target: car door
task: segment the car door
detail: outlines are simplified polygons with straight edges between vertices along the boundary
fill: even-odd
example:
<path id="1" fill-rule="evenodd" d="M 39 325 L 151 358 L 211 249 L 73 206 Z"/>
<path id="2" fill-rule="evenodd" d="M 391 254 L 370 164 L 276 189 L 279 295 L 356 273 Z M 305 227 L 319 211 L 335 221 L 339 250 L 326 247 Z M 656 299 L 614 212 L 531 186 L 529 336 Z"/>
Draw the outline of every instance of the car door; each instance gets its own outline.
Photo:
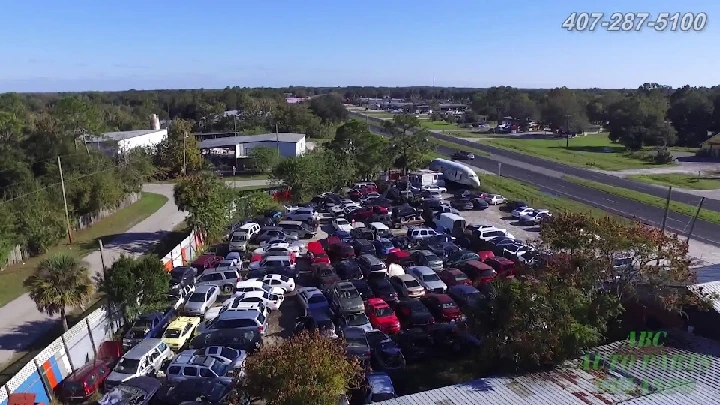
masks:
<path id="1" fill-rule="evenodd" d="M 199 374 L 198 370 L 196 366 L 187 366 L 183 367 L 183 379 L 187 379 L 198 378 Z"/>

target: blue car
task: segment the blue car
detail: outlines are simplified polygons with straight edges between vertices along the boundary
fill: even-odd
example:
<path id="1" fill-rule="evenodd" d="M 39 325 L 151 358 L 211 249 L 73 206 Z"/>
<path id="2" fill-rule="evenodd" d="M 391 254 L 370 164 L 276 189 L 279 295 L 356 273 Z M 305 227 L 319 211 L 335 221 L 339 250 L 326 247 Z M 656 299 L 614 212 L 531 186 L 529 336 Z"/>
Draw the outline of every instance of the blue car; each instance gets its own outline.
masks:
<path id="1" fill-rule="evenodd" d="M 339 230 L 334 233 L 334 236 L 338 237 L 342 242 L 347 243 L 352 243 L 354 239 L 353 238 L 350 233 L 342 230 Z"/>
<path id="2" fill-rule="evenodd" d="M 381 238 L 372 242 L 376 250 L 378 255 L 382 257 L 387 256 L 390 252 L 391 249 L 395 248 L 394 244 L 390 240 L 385 238 Z"/>

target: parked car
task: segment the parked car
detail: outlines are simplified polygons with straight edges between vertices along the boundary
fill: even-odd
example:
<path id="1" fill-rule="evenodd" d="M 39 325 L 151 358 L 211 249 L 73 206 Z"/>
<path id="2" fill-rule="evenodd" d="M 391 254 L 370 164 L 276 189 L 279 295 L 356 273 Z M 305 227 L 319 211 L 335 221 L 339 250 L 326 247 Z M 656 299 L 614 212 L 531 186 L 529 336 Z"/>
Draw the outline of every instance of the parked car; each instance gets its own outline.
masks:
<path id="1" fill-rule="evenodd" d="M 233 381 L 238 371 L 230 364 L 220 358 L 212 356 L 202 356 L 191 353 L 186 353 L 177 355 L 167 368 L 165 372 L 166 379 L 172 384 L 176 384 L 182 381 L 196 379 L 206 379 L 215 380 L 230 385 Z M 242 371 L 238 374 L 242 375 Z"/>
<path id="2" fill-rule="evenodd" d="M 513 261 L 503 257 L 495 257 L 486 260 L 485 263 L 493 268 L 497 272 L 500 277 L 509 277 L 514 276 L 515 272 L 515 264 Z"/>
<path id="3" fill-rule="evenodd" d="M 96 358 L 86 363 L 78 368 L 64 379 L 57 387 L 55 391 L 56 396 L 63 402 L 85 401 L 94 395 L 103 384 L 110 373 L 113 367 L 120 357 L 121 350 L 121 346 L 116 342 L 107 341 L 102 343 Z"/>
<path id="4" fill-rule="evenodd" d="M 516 201 L 507 201 L 504 206 L 505 207 L 501 207 L 502 210 L 510 212 L 526 207 L 527 207 L 527 205 L 524 201 L 520 201 L 514 200 Z"/>
<path id="5" fill-rule="evenodd" d="M 345 314 L 362 313 L 364 310 L 364 304 L 360 294 L 352 283 L 345 281 L 336 283 L 330 292 L 331 296 L 332 304 L 339 314 Z"/>
<path id="6" fill-rule="evenodd" d="M 410 329 L 405 329 L 399 334 L 394 339 L 400 348 L 407 361 L 419 361 L 426 360 L 432 356 L 434 350 L 432 340 L 429 335 L 427 328 L 412 328 Z"/>
<path id="7" fill-rule="evenodd" d="M 427 292 L 431 292 L 442 293 L 446 291 L 447 287 L 443 281 L 439 277 L 437 273 L 427 266 L 412 266 L 407 269 L 407 273 L 412 276 L 424 287 Z"/>
<path id="8" fill-rule="evenodd" d="M 341 231 L 350 232 L 353 228 L 350 222 L 346 219 L 342 217 L 339 217 L 332 220 L 332 225 L 334 230 L 337 231 Z"/>
<path id="9" fill-rule="evenodd" d="M 212 346 L 223 346 L 238 350 L 242 350 L 248 353 L 252 353 L 256 350 L 261 347 L 263 343 L 262 336 L 258 328 L 241 328 L 239 329 L 233 329 L 219 330 L 207 333 L 200 334 L 192 339 L 190 344 L 190 348 L 195 349 L 200 349 Z"/>
<path id="10" fill-rule="evenodd" d="M 456 285 L 449 288 L 448 295 L 462 308 L 473 308 L 477 304 L 478 300 L 482 299 L 482 296 L 479 290 L 472 286 L 464 285 Z"/>
<path id="11" fill-rule="evenodd" d="M 280 294 L 276 294 L 270 293 L 263 291 L 249 291 L 237 296 L 238 299 L 242 302 L 259 302 L 264 304 L 268 309 L 273 311 L 278 310 L 284 301 L 284 295 Z"/>
<path id="12" fill-rule="evenodd" d="M 232 365 L 233 368 L 240 368 L 244 367 L 244 364 L 247 357 L 247 352 L 243 350 L 239 350 L 223 346 L 209 346 L 204 348 L 194 349 L 190 349 L 195 355 L 202 356 L 210 356 L 222 358 L 226 362 Z"/>
<path id="13" fill-rule="evenodd" d="M 204 254 L 200 256 L 195 260 L 191 263 L 191 267 L 196 269 L 197 274 L 203 274 L 206 270 L 211 269 L 217 267 L 217 265 L 223 258 L 222 256 L 218 256 L 212 253 L 210 254 Z"/>
<path id="14" fill-rule="evenodd" d="M 373 241 L 374 246 L 378 256 L 382 257 L 386 257 L 392 251 L 396 248 L 390 240 L 386 238 L 381 238 Z"/>
<path id="15" fill-rule="evenodd" d="M 473 202 L 469 199 L 463 198 L 459 198 L 461 199 L 455 199 L 450 202 L 451 206 L 456 209 L 461 211 L 466 210 L 471 210 L 475 207 L 474 206 Z"/>
<path id="16" fill-rule="evenodd" d="M 521 224 L 530 225 L 536 225 L 541 223 L 552 216 L 548 211 L 544 210 L 533 210 L 533 211 L 520 216 L 520 220 Z"/>
<path id="17" fill-rule="evenodd" d="M 330 304 L 325 296 L 319 288 L 313 287 L 305 287 L 298 289 L 297 295 L 299 299 L 301 305 L 306 311 L 316 309 L 321 309 L 330 308 Z"/>
<path id="18" fill-rule="evenodd" d="M 361 312 L 362 313 L 353 313 L 343 314 L 338 317 L 338 326 L 342 329 L 352 327 L 361 329 L 365 331 L 373 330 L 372 324 L 365 313 Z"/>
<path id="19" fill-rule="evenodd" d="M 485 200 L 488 204 L 493 205 L 499 205 L 505 203 L 506 199 L 502 195 L 496 194 L 489 194 L 485 196 Z"/>
<path id="20" fill-rule="evenodd" d="M 375 256 L 377 252 L 371 240 L 365 239 L 356 239 L 353 243 L 353 247 L 355 252 L 355 256 L 359 257 L 365 254 L 369 254 Z"/>
<path id="21" fill-rule="evenodd" d="M 446 263 L 447 267 L 453 267 L 457 268 L 462 266 L 466 262 L 470 260 L 478 260 L 479 256 L 475 253 L 470 251 L 465 250 L 461 250 L 454 253 L 447 258 Z"/>
<path id="22" fill-rule="evenodd" d="M 220 293 L 220 289 L 217 285 L 208 284 L 197 287 L 190 297 L 188 299 L 183 308 L 183 313 L 193 316 L 203 316 L 207 310 L 215 304 Z"/>
<path id="23" fill-rule="evenodd" d="M 222 294 L 227 295 L 231 294 L 235 290 L 237 282 L 242 280 L 241 276 L 236 268 L 228 267 L 218 267 L 211 270 L 208 270 L 198 278 L 196 285 L 209 284 L 219 286 Z"/>
<path id="24" fill-rule="evenodd" d="M 272 287 L 277 287 L 281 289 L 286 293 L 295 291 L 296 286 L 295 281 L 293 278 L 278 274 L 266 274 L 260 281 Z"/>
<path id="25" fill-rule="evenodd" d="M 351 258 L 355 257 L 355 249 L 350 245 L 346 243 L 342 242 L 337 242 L 339 243 L 334 243 L 327 246 L 326 249 L 328 255 L 333 262 Z"/>
<path id="26" fill-rule="evenodd" d="M 379 330 L 383 332 L 392 334 L 397 333 L 401 330 L 399 321 L 391 307 L 383 300 L 379 298 L 371 298 L 366 303 L 366 313 L 372 325 Z"/>
<path id="27" fill-rule="evenodd" d="M 294 329 L 295 334 L 305 331 L 319 331 L 323 336 L 334 339 L 338 337 L 336 329 L 337 327 L 333 321 L 333 313 L 328 309 L 307 310 L 306 315 L 298 317 L 296 320 L 295 331 Z"/>
<path id="28" fill-rule="evenodd" d="M 152 403 L 159 405 L 170 405 L 185 404 L 186 402 L 208 404 L 221 404 L 230 392 L 233 387 L 218 380 L 201 378 L 182 381 L 176 384 L 166 384 L 152 397 Z M 194 402 L 200 399 L 200 402 Z"/>
<path id="29" fill-rule="evenodd" d="M 482 344 L 479 339 L 463 329 L 460 329 L 451 324 L 445 324 L 439 323 L 430 328 L 430 335 L 436 349 L 440 351 L 461 356 L 466 356 L 480 349 Z"/>
<path id="30" fill-rule="evenodd" d="M 464 285 L 472 285 L 472 281 L 467 277 L 467 275 L 460 270 L 456 268 L 448 268 L 439 273 L 440 279 L 449 287 L 456 285 L 466 284 Z"/>
<path id="31" fill-rule="evenodd" d="M 455 160 L 473 160 L 475 159 L 475 155 L 471 152 L 465 151 L 457 151 L 452 155 L 452 159 Z"/>
<path id="32" fill-rule="evenodd" d="M 145 339 L 152 338 L 158 338 L 160 337 L 174 315 L 174 311 L 169 311 L 165 312 L 155 312 L 142 314 L 137 318 L 123 338 L 123 348 L 126 352 L 128 350 Z"/>
<path id="33" fill-rule="evenodd" d="M 365 277 L 370 278 L 375 278 L 379 277 L 382 278 L 387 276 L 388 270 L 386 264 L 374 255 L 372 254 L 361 254 L 357 259 L 358 264 L 362 270 Z"/>
<path id="34" fill-rule="evenodd" d="M 358 263 L 354 260 L 343 260 L 336 263 L 334 267 L 337 274 L 341 279 L 345 280 L 362 279 L 363 275 L 362 271 Z"/>
<path id="35" fill-rule="evenodd" d="M 418 298 L 422 296 L 426 293 L 426 290 L 414 276 L 406 274 L 390 276 L 390 282 L 401 297 L 414 298 Z"/>
<path id="36" fill-rule="evenodd" d="M 371 350 L 372 361 L 375 369 L 390 371 L 398 370 L 405 367 L 406 362 L 401 350 L 397 344 L 385 333 L 380 330 L 375 330 L 365 333 Z"/>
<path id="37" fill-rule="evenodd" d="M 420 266 L 424 266 L 428 267 L 437 272 L 441 272 L 444 266 L 443 260 L 439 258 L 436 254 L 431 251 L 427 250 L 418 250 L 413 252 L 410 256 L 415 265 Z"/>
<path id="38" fill-rule="evenodd" d="M 441 242 L 433 244 L 427 246 L 428 251 L 430 251 L 438 257 L 442 259 L 446 259 L 454 253 L 459 251 L 461 248 L 452 242 Z"/>
<path id="39" fill-rule="evenodd" d="M 342 334 L 347 346 L 346 352 L 348 356 L 358 358 L 362 363 L 369 361 L 371 357 L 371 350 L 366 335 L 366 330 L 358 327 L 346 327 L 342 330 Z"/>
<path id="40" fill-rule="evenodd" d="M 420 300 L 428 309 L 435 319 L 441 322 L 453 322 L 463 320 L 464 316 L 460 310 L 459 306 L 455 303 L 449 295 L 443 294 L 428 294 Z"/>
<path id="41" fill-rule="evenodd" d="M 398 302 L 398 294 L 393 286 L 387 278 L 374 278 L 367 281 L 375 297 L 379 298 L 383 300 L 389 304 L 394 304 Z M 369 301 L 369 299 L 365 302 Z"/>
<path id="42" fill-rule="evenodd" d="M 190 339 L 201 321 L 201 318 L 197 317 L 178 317 L 171 322 L 163 334 L 162 339 L 173 351 L 177 351 L 183 347 Z"/>
<path id="43" fill-rule="evenodd" d="M 376 297 L 369 285 L 367 281 L 363 280 L 354 279 L 350 281 L 356 288 L 360 294 L 363 301 L 367 301 L 367 299 Z"/>
<path id="44" fill-rule="evenodd" d="M 535 209 L 525 206 L 523 207 L 519 207 L 511 212 L 512 217 L 518 219 L 520 218 L 524 215 L 532 213 L 536 210 Z"/>
<path id="45" fill-rule="evenodd" d="M 483 210 L 489 208 L 489 204 L 486 199 L 480 198 L 473 198 L 469 200 L 473 204 L 473 209 L 478 210 Z"/>
<path id="46" fill-rule="evenodd" d="M 469 260 L 459 267 L 472 282 L 472 285 L 478 286 L 490 283 L 494 280 L 497 274 L 495 270 L 488 264 L 475 260 Z"/>
<path id="47" fill-rule="evenodd" d="M 109 390 L 98 401 L 98 405 L 115 405 L 120 404 L 147 405 L 153 397 L 158 391 L 162 385 L 160 381 L 154 378 L 145 376 L 139 376 L 125 381 Z"/>
<path id="48" fill-rule="evenodd" d="M 168 359 L 172 357 L 172 352 L 166 343 L 157 337 L 144 340 L 125 353 L 115 366 L 112 371 L 107 377 L 105 383 L 106 389 L 111 389 L 132 378 L 137 377 L 154 375 L 164 363 Z"/>
<path id="49" fill-rule="evenodd" d="M 179 266 L 173 268 L 170 272 L 170 293 L 178 293 L 187 286 L 195 284 L 195 279 L 197 274 L 197 270 L 195 268 L 187 266 Z"/>
<path id="50" fill-rule="evenodd" d="M 395 308 L 396 315 L 400 322 L 402 327 L 405 328 L 426 327 L 436 321 L 433 316 L 426 306 L 420 301 L 412 299 L 408 299 L 399 302 Z"/>
<path id="51" fill-rule="evenodd" d="M 391 378 L 385 372 L 372 372 L 366 376 L 368 388 L 365 397 L 365 403 L 371 403 L 387 401 L 397 397 Z"/>
<path id="52" fill-rule="evenodd" d="M 307 243 L 307 251 L 308 255 L 311 259 L 313 264 L 318 263 L 330 263 L 330 260 L 328 254 L 320 243 L 316 241 L 312 241 Z"/>

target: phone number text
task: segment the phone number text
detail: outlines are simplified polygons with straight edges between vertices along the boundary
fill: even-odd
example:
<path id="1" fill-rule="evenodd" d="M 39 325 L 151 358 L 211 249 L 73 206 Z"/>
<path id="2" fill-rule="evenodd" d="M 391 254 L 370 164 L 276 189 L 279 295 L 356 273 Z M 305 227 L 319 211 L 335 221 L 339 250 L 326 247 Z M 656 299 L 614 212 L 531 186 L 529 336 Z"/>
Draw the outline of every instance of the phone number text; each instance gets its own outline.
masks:
<path id="1" fill-rule="evenodd" d="M 654 16 L 645 12 L 618 12 L 612 13 L 608 16 L 602 12 L 572 12 L 560 26 L 568 31 L 587 32 L 602 30 L 613 32 L 625 32 L 640 31 L 646 29 L 661 32 L 697 32 L 702 31 L 706 28 L 708 21 L 707 13 L 701 12 L 696 13 L 690 12 L 662 12 Z"/>

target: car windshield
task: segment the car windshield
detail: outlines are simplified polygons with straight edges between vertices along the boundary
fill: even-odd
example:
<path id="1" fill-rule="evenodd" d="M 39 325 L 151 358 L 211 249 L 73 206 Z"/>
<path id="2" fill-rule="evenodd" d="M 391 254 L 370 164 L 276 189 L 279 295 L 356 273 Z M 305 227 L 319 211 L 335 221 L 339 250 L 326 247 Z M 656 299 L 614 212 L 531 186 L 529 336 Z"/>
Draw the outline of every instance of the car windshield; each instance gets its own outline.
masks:
<path id="1" fill-rule="evenodd" d="M 336 221 L 337 225 L 341 226 L 344 225 L 349 225 L 349 222 L 345 220 L 338 220 Z"/>
<path id="2" fill-rule="evenodd" d="M 151 320 L 147 320 L 141 319 L 136 321 L 133 325 L 133 328 L 142 329 L 152 328 L 152 324 Z"/>
<path id="3" fill-rule="evenodd" d="M 381 307 L 375 309 L 375 315 L 379 317 L 385 317 L 393 315 L 393 310 L 389 307 Z"/>
<path id="4" fill-rule="evenodd" d="M 146 333 L 144 329 L 131 329 L 126 336 L 127 338 L 132 339 L 141 339 L 145 337 Z"/>
<path id="5" fill-rule="evenodd" d="M 164 334 L 163 337 L 168 338 L 179 338 L 181 335 L 181 330 L 179 329 L 167 329 Z"/>
<path id="6" fill-rule="evenodd" d="M 405 286 L 408 288 L 413 288 L 420 287 L 420 285 L 418 281 L 413 279 L 414 280 L 410 280 L 404 281 Z"/>
<path id="7" fill-rule="evenodd" d="M 140 362 L 138 359 L 134 359 L 122 358 L 116 366 L 115 365 L 114 371 L 125 374 L 135 374 L 139 367 Z"/>
<path id="8" fill-rule="evenodd" d="M 437 274 L 433 273 L 423 274 L 423 280 L 427 282 L 439 281 L 440 280 Z"/>
<path id="9" fill-rule="evenodd" d="M 382 248 L 389 249 L 394 247 L 394 246 L 391 242 L 387 241 L 381 241 L 380 244 Z"/>
<path id="10" fill-rule="evenodd" d="M 245 235 L 235 235 L 231 237 L 231 242 L 240 242 L 246 240 Z"/>
<path id="11" fill-rule="evenodd" d="M 430 255 L 426 255 L 425 257 L 428 262 L 436 262 L 441 261 L 437 255 L 432 254 Z"/>
<path id="12" fill-rule="evenodd" d="M 233 360 L 237 357 L 237 352 L 231 349 L 226 347 L 222 347 L 219 352 L 218 355 L 228 359 Z"/>
<path id="13" fill-rule="evenodd" d="M 232 319 L 228 320 L 219 320 L 213 323 L 212 328 L 215 329 L 231 329 L 251 327 L 257 327 L 256 322 L 250 319 Z"/>
<path id="14" fill-rule="evenodd" d="M 354 315 L 350 315 L 346 316 L 346 319 L 347 325 L 352 326 L 362 326 L 368 323 L 369 323 L 369 321 L 365 314 L 352 314 Z"/>
<path id="15" fill-rule="evenodd" d="M 347 337 L 347 335 L 345 338 L 348 346 L 351 347 L 366 347 L 367 345 L 367 341 L 364 337 L 360 336 Z"/>
<path id="16" fill-rule="evenodd" d="M 463 273 L 462 273 L 459 272 L 454 274 L 454 279 L 457 281 L 463 281 L 468 280 L 468 277 Z"/>
<path id="17" fill-rule="evenodd" d="M 353 289 L 351 290 L 342 290 L 340 293 L 340 297 L 343 299 L 349 299 L 358 298 L 359 294 L 357 290 Z"/>
<path id="18" fill-rule="evenodd" d="M 219 361 L 215 361 L 210 368 L 217 376 L 222 376 L 226 374 L 227 366 L 223 364 Z"/>
<path id="19" fill-rule="evenodd" d="M 204 302 L 206 297 L 206 294 L 204 293 L 194 293 L 189 299 L 188 301 L 191 302 Z"/>

